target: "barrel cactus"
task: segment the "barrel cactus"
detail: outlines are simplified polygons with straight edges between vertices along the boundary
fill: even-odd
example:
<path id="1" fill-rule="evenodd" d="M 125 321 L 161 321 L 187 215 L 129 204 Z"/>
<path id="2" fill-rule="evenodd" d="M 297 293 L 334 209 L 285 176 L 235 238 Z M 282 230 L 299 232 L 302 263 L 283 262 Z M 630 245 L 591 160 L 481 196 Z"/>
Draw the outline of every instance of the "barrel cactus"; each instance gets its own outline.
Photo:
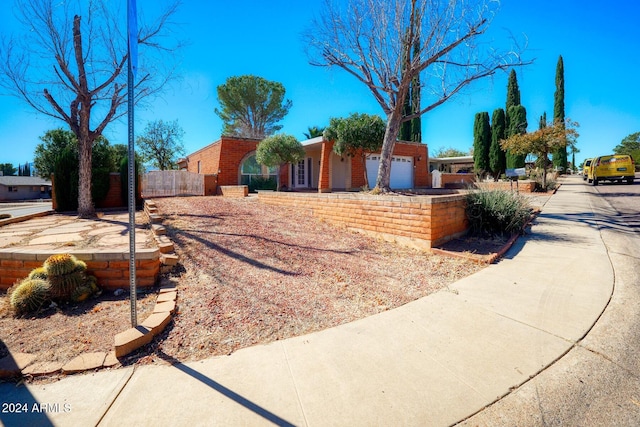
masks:
<path id="1" fill-rule="evenodd" d="M 85 272 L 86 270 L 86 263 L 78 260 L 72 255 L 68 254 L 57 254 L 51 256 L 45 261 L 44 266 L 46 270 L 51 287 L 51 298 L 58 300 L 69 300 L 78 287 L 84 284 L 86 280 Z"/>
<path id="2" fill-rule="evenodd" d="M 39 267 L 33 270 L 32 270 L 28 276 L 29 279 L 33 279 L 48 280 L 48 276 L 47 271 L 44 267 Z"/>
<path id="3" fill-rule="evenodd" d="M 91 286 L 87 284 L 83 284 L 79 286 L 72 292 L 70 297 L 72 302 L 80 302 L 84 301 L 90 297 L 93 293 Z"/>
<path id="4" fill-rule="evenodd" d="M 76 269 L 78 260 L 72 255 L 66 253 L 62 254 L 58 254 L 50 256 L 44 263 L 44 267 L 50 276 L 59 276 L 68 274 L 72 273 Z"/>
<path id="5" fill-rule="evenodd" d="M 29 279 L 27 278 L 21 282 L 11 294 L 10 299 L 10 305 L 17 314 L 22 314 L 37 311 L 49 300 L 49 295 L 50 285 L 47 281 L 38 279 Z"/>

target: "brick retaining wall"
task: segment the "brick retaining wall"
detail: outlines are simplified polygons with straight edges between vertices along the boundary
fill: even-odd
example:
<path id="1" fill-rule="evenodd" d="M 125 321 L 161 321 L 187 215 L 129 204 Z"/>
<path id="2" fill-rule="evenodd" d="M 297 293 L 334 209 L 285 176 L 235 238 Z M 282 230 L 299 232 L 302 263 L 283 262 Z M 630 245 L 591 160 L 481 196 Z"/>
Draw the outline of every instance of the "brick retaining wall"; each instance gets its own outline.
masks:
<path id="1" fill-rule="evenodd" d="M 129 288 L 129 266 L 128 253 L 84 252 L 76 252 L 70 251 L 75 257 L 86 262 L 87 266 L 87 274 L 96 276 L 99 286 L 106 290 L 114 290 L 120 288 Z M 17 282 L 27 277 L 32 270 L 42 266 L 45 260 L 56 252 L 31 252 L 23 249 L 5 248 L 0 251 L 0 290 L 6 290 Z M 160 272 L 160 254 L 158 249 L 145 249 L 136 251 L 136 265 L 137 287 L 154 287 Z"/>
<path id="2" fill-rule="evenodd" d="M 377 196 L 354 193 L 294 193 L 258 191 L 258 199 L 265 204 L 294 207 L 332 223 L 345 225 L 349 229 L 355 230 L 382 237 L 382 238 L 422 249 L 429 249 L 433 246 L 445 242 L 461 235 L 468 229 L 465 211 L 465 195 L 423 196 Z"/>
<path id="3" fill-rule="evenodd" d="M 526 193 L 530 193 L 534 192 L 536 183 L 535 181 L 525 180 L 519 180 L 517 183 L 515 182 L 512 183 L 508 181 L 488 182 L 475 183 L 475 187 L 487 190 L 496 190 L 509 191 L 518 189 L 519 192 Z"/>
<path id="4" fill-rule="evenodd" d="M 218 189 L 220 193 L 223 197 L 229 197 L 242 198 L 248 196 L 248 185 L 232 185 L 234 186 L 227 185 L 224 186 L 219 186 Z"/>

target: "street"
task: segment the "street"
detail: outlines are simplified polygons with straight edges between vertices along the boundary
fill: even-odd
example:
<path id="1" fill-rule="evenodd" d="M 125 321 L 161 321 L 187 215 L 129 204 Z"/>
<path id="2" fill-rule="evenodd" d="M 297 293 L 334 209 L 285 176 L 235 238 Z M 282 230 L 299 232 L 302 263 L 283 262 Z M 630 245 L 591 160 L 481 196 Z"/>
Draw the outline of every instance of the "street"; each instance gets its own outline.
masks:
<path id="1" fill-rule="evenodd" d="M 51 201 L 45 202 L 39 202 L 23 202 L 17 203 L 13 202 L 9 203 L 0 203 L 0 214 L 9 214 L 13 217 L 15 217 L 27 215 L 44 212 L 48 211 L 52 209 L 52 205 Z"/>

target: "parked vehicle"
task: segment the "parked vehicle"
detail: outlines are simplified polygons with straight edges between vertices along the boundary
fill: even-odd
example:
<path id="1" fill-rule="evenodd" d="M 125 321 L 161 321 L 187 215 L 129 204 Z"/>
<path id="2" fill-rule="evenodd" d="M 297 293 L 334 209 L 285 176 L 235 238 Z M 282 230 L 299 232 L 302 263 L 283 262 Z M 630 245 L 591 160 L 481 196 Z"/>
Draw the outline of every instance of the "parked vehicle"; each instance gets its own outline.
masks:
<path id="1" fill-rule="evenodd" d="M 583 180 L 587 180 L 590 167 L 593 159 L 586 159 L 583 166 L 582 174 Z"/>
<path id="2" fill-rule="evenodd" d="M 633 184 L 635 176 L 635 163 L 633 159 L 630 155 L 607 155 L 594 158 L 590 167 L 588 178 L 593 185 L 597 185 L 602 181 L 626 181 L 627 184 Z"/>

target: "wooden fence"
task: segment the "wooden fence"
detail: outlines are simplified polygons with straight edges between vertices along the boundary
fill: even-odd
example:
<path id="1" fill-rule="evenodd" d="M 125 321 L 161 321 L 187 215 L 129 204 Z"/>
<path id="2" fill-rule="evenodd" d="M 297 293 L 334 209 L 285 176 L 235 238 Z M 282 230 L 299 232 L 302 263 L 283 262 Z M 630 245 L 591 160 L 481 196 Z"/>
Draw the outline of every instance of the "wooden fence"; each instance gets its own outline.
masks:
<path id="1" fill-rule="evenodd" d="M 142 198 L 181 196 L 201 196 L 205 195 L 205 188 L 204 175 L 180 170 L 168 170 L 164 171 L 151 171 L 144 174 L 142 181 Z"/>

